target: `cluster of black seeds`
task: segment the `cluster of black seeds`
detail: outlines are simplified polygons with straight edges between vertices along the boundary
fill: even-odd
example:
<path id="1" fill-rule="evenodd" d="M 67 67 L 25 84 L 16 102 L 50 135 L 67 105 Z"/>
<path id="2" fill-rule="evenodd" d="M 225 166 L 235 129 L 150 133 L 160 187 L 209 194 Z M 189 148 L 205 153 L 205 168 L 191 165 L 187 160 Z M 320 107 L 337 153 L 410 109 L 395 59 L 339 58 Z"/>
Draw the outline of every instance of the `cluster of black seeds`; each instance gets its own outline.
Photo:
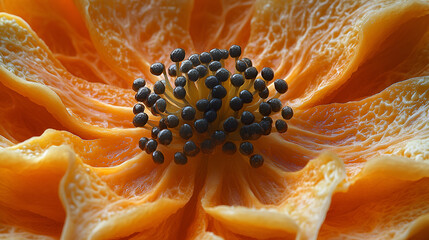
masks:
<path id="1" fill-rule="evenodd" d="M 262 166 L 264 160 L 262 156 L 254 153 L 254 145 L 250 142 L 275 131 L 282 133 L 287 131 L 288 126 L 285 120 L 292 119 L 293 111 L 289 106 L 282 106 L 282 102 L 277 98 L 288 90 L 288 84 L 282 79 L 274 79 L 273 69 L 265 67 L 259 72 L 248 58 L 240 58 L 241 52 L 240 46 L 232 45 L 229 50 L 221 49 L 213 49 L 209 52 L 191 55 L 185 60 L 185 50 L 178 48 L 172 51 L 169 58 L 174 62 L 167 70 L 162 63 L 156 63 L 150 66 L 151 73 L 157 76 L 164 76 L 153 85 L 152 90 L 146 86 L 145 80 L 138 78 L 133 83 L 133 89 L 137 92 L 135 98 L 138 102 L 133 109 L 135 116 L 133 121 L 134 127 L 142 127 L 151 130 L 151 139 L 144 137 L 139 140 L 139 147 L 147 153 L 151 154 L 155 163 L 164 163 L 164 156 L 158 145 L 168 145 L 175 139 L 183 143 L 183 150 L 175 153 L 174 160 L 176 164 L 186 164 L 189 157 L 195 156 L 201 152 L 208 155 L 213 152 L 217 145 L 221 145 L 222 151 L 227 154 L 235 154 L 238 149 L 241 154 L 249 157 L 251 166 L 256 168 Z M 224 62 L 230 55 L 235 61 L 235 69 L 233 73 L 224 68 Z M 273 120 L 270 115 L 281 112 L 282 119 Z M 268 87 L 272 80 L 276 91 L 270 94 Z M 150 111 L 156 120 L 150 118 L 144 111 Z M 174 79 L 174 86 L 170 83 L 168 75 Z M 261 77 L 257 79 L 259 73 Z"/>

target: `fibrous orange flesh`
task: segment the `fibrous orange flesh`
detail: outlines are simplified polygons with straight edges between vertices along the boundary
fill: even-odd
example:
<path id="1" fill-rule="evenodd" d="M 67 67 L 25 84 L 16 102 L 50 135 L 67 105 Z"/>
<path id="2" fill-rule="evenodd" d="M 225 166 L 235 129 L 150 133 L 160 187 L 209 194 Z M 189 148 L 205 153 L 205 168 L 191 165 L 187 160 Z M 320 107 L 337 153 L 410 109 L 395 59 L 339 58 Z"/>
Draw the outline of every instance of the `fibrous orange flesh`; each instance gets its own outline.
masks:
<path id="1" fill-rule="evenodd" d="M 0 237 L 87 239 L 121 238 L 142 239 L 211 238 L 240 239 L 264 238 L 279 239 L 386 239 L 424 236 L 429 224 L 429 192 L 427 188 L 429 173 L 429 104 L 429 7 L 426 1 L 353 1 L 305 2 L 259 1 L 213 2 L 211 7 L 202 2 L 172 1 L 121 3 L 98 1 L 40 1 L 17 0 L 1 2 L 0 28 L 0 172 Z M 177 166 L 171 161 L 176 145 L 166 151 L 166 164 L 157 165 L 136 147 L 138 139 L 151 133 L 132 127 L 132 106 L 135 102 L 130 85 L 135 77 L 144 77 L 151 83 L 157 79 L 149 74 L 148 65 L 157 61 L 167 63 L 169 51 L 180 46 L 190 54 L 196 51 L 207 51 L 214 47 L 225 48 L 239 42 L 244 48 L 244 56 L 252 58 L 257 68 L 274 67 L 277 78 L 284 78 L 291 88 L 282 100 L 294 107 L 295 113 L 287 133 L 261 138 L 254 146 L 267 158 L 263 168 L 252 169 L 245 158 L 224 156 L 220 153 L 192 159 L 186 166 Z"/>

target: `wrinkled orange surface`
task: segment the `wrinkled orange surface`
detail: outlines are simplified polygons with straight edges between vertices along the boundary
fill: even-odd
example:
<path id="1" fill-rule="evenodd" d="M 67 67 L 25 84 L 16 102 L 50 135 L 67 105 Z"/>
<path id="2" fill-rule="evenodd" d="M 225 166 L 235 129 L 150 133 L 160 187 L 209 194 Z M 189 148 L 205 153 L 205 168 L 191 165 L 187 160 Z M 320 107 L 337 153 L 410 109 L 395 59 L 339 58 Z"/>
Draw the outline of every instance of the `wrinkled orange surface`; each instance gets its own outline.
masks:
<path id="1" fill-rule="evenodd" d="M 424 0 L 380 1 L 261 1 L 177 1 L 1 0 L 0 5 L 0 174 L 0 239 L 332 239 L 427 239 L 429 231 L 429 3 Z M 286 133 L 263 137 L 254 144 L 265 157 L 264 167 L 252 169 L 241 155 L 223 156 L 220 151 L 190 159 L 187 165 L 179 166 L 170 161 L 177 145 L 166 150 L 166 163 L 157 166 L 149 156 L 137 148 L 137 140 L 149 132 L 132 127 L 132 107 L 135 102 L 130 85 L 137 76 L 153 82 L 157 79 L 150 75 L 148 65 L 157 61 L 169 64 L 169 52 L 176 47 L 183 47 L 188 53 L 207 51 L 214 47 L 226 48 L 238 43 L 259 69 L 266 66 L 275 69 L 276 78 L 283 78 L 290 84 L 288 93 L 281 100 L 294 108 L 295 114 Z"/>

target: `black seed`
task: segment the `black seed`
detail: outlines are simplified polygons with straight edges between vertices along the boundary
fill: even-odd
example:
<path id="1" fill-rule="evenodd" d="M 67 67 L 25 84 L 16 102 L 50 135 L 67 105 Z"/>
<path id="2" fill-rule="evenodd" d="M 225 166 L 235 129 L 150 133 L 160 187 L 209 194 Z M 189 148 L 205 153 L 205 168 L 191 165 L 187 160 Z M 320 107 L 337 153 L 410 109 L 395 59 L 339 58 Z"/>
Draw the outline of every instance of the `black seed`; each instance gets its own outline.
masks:
<path id="1" fill-rule="evenodd" d="M 148 106 L 152 107 L 156 102 L 159 98 L 160 100 L 160 96 L 154 93 L 153 93 L 149 94 L 149 95 L 146 102 L 147 106 Z"/>
<path id="2" fill-rule="evenodd" d="M 162 98 L 161 98 L 157 100 L 155 104 L 156 108 L 156 109 L 159 113 L 163 113 L 166 109 L 166 105 L 167 105 L 166 101 Z"/>
<path id="3" fill-rule="evenodd" d="M 204 111 L 208 110 L 209 105 L 209 101 L 206 99 L 201 99 L 196 102 L 196 106 L 197 110 L 201 112 L 206 112 Z"/>
<path id="4" fill-rule="evenodd" d="M 157 100 L 156 99 L 155 105 L 154 103 L 153 107 L 156 111 L 156 113 L 161 113 L 165 112 L 165 111 L 167 107 L 167 101 L 166 103 L 165 99 L 161 98 Z"/>
<path id="5" fill-rule="evenodd" d="M 151 131 L 151 135 L 153 139 L 156 139 L 158 135 L 158 134 L 160 131 L 161 130 L 157 127 L 153 127 Z"/>
<path id="6" fill-rule="evenodd" d="M 191 140 L 189 141 L 187 141 L 183 147 L 183 151 L 185 155 L 190 156 L 196 156 L 199 152 L 200 150 L 196 144 Z"/>
<path id="7" fill-rule="evenodd" d="M 180 70 L 181 72 L 186 73 L 193 68 L 193 65 L 191 61 L 189 60 L 185 60 L 181 63 Z"/>
<path id="8" fill-rule="evenodd" d="M 160 80 L 158 81 L 154 84 L 153 89 L 156 94 L 163 94 L 165 91 L 165 87 L 164 83 Z"/>
<path id="9" fill-rule="evenodd" d="M 215 146 L 214 142 L 210 139 L 207 139 L 203 141 L 200 145 L 202 152 L 207 154 L 212 153 L 215 147 Z"/>
<path id="10" fill-rule="evenodd" d="M 242 86 L 244 83 L 244 77 L 240 74 L 233 74 L 230 79 L 231 82 L 233 86 L 238 87 Z"/>
<path id="11" fill-rule="evenodd" d="M 228 70 L 224 68 L 221 68 L 216 71 L 215 75 L 218 79 L 220 82 L 224 82 L 228 80 L 230 75 L 230 74 Z"/>
<path id="12" fill-rule="evenodd" d="M 159 121 L 158 127 L 162 130 L 167 128 L 166 119 L 167 118 L 161 118 Z"/>
<path id="13" fill-rule="evenodd" d="M 197 66 L 200 65 L 199 54 L 192 54 L 189 58 L 189 59 L 192 63 L 195 68 Z"/>
<path id="14" fill-rule="evenodd" d="M 134 105 L 133 109 L 133 113 L 136 114 L 143 112 L 144 112 L 145 108 L 143 104 L 138 103 Z"/>
<path id="15" fill-rule="evenodd" d="M 281 112 L 282 116 L 285 120 L 288 120 L 292 118 L 293 116 L 293 111 L 291 107 L 287 106 L 283 107 L 283 108 Z"/>
<path id="16" fill-rule="evenodd" d="M 208 71 L 206 66 L 202 65 L 199 65 L 194 68 L 198 71 L 199 75 L 199 78 L 202 78 L 206 76 Z"/>
<path id="17" fill-rule="evenodd" d="M 175 62 L 179 62 L 183 60 L 185 57 L 185 53 L 184 49 L 180 48 L 176 48 L 178 49 L 173 50 L 170 55 L 170 57 L 171 61 Z"/>
<path id="18" fill-rule="evenodd" d="M 240 56 L 241 54 L 241 47 L 237 45 L 232 45 L 229 50 L 229 53 L 232 58 L 236 58 Z"/>
<path id="19" fill-rule="evenodd" d="M 268 116 L 264 116 L 261 120 L 262 121 L 268 121 L 271 125 L 273 122 L 272 118 Z"/>
<path id="20" fill-rule="evenodd" d="M 145 150 L 147 154 L 148 153 L 149 154 L 153 152 L 157 149 L 158 144 L 156 140 L 152 139 L 150 139 L 146 144 Z"/>
<path id="21" fill-rule="evenodd" d="M 240 129 L 240 136 L 242 139 L 243 140 L 249 140 L 251 136 L 250 129 L 249 125 L 244 125 L 246 126 L 242 126 Z"/>
<path id="22" fill-rule="evenodd" d="M 229 117 L 224 121 L 223 125 L 223 129 L 227 132 L 233 132 L 237 129 L 238 125 L 238 120 L 233 117 Z"/>
<path id="23" fill-rule="evenodd" d="M 170 128 L 174 128 L 178 126 L 179 124 L 179 118 L 175 115 L 168 115 L 166 121 L 167 126 Z"/>
<path id="24" fill-rule="evenodd" d="M 255 118 L 253 114 L 251 112 L 247 111 L 243 111 L 243 112 L 240 119 L 243 124 L 248 125 L 254 122 Z"/>
<path id="25" fill-rule="evenodd" d="M 219 85 L 215 86 L 212 90 L 212 95 L 214 98 L 218 98 L 220 99 L 224 98 L 227 94 L 227 90 L 222 85 Z"/>
<path id="26" fill-rule="evenodd" d="M 149 139 L 146 137 L 142 137 L 139 141 L 139 147 L 141 150 L 145 150 L 146 145 Z"/>
<path id="27" fill-rule="evenodd" d="M 261 91 L 263 91 L 266 87 L 265 81 L 261 79 L 256 79 L 254 82 L 254 89 L 260 92 Z"/>
<path id="28" fill-rule="evenodd" d="M 189 80 L 193 82 L 196 82 L 199 78 L 200 74 L 199 74 L 198 70 L 194 69 L 192 69 L 188 71 L 187 74 Z"/>
<path id="29" fill-rule="evenodd" d="M 142 102 L 146 101 L 151 92 L 151 90 L 150 89 L 146 87 L 143 87 L 139 89 L 135 96 L 135 99 L 140 102 Z"/>
<path id="30" fill-rule="evenodd" d="M 195 108 L 194 108 L 191 106 L 187 106 L 183 108 L 181 114 L 182 119 L 186 120 L 190 120 L 189 121 L 194 119 L 195 117 L 196 112 Z"/>
<path id="31" fill-rule="evenodd" d="M 233 97 L 230 101 L 230 103 L 229 104 L 231 109 L 235 111 L 239 111 L 243 106 L 243 101 L 238 97 Z"/>
<path id="32" fill-rule="evenodd" d="M 277 91 L 278 92 L 282 94 L 286 92 L 288 90 L 288 86 L 285 80 L 281 79 L 276 79 L 274 82 L 275 88 Z"/>
<path id="33" fill-rule="evenodd" d="M 162 63 L 155 63 L 153 64 L 152 64 L 150 68 L 150 72 L 154 75 L 158 76 L 162 74 L 164 70 L 165 67 L 164 66 Z"/>
<path id="34" fill-rule="evenodd" d="M 155 104 L 153 105 L 152 105 L 150 109 L 152 114 L 155 116 L 159 115 L 159 113 L 156 108 L 156 104 Z"/>
<path id="35" fill-rule="evenodd" d="M 271 114 L 272 108 L 271 110 L 271 105 L 265 102 L 262 102 L 259 106 L 259 111 L 261 114 L 261 115 L 265 116 L 269 116 Z"/>
<path id="36" fill-rule="evenodd" d="M 222 147 L 222 151 L 227 154 L 232 155 L 237 151 L 237 149 L 236 145 L 232 142 L 229 141 L 225 143 L 224 144 Z"/>
<path id="37" fill-rule="evenodd" d="M 173 92 L 174 96 L 178 99 L 184 99 L 186 95 L 186 91 L 183 87 L 179 86 L 178 86 L 174 88 Z"/>
<path id="38" fill-rule="evenodd" d="M 268 105 L 269 103 L 273 112 L 279 112 L 281 110 L 282 104 L 280 100 L 276 98 L 275 98 L 268 100 Z"/>
<path id="39" fill-rule="evenodd" d="M 177 65 L 173 64 L 169 66 L 168 70 L 168 74 L 173 77 L 175 77 L 177 75 L 177 71 L 176 66 Z"/>
<path id="40" fill-rule="evenodd" d="M 132 87 L 133 90 L 137 92 L 137 90 L 138 92 L 140 88 L 144 87 L 146 83 L 144 79 L 140 78 L 138 78 L 134 80 Z"/>
<path id="41" fill-rule="evenodd" d="M 212 61 L 208 66 L 210 70 L 210 71 L 214 72 L 221 68 L 222 68 L 222 66 L 220 62 L 218 61 Z"/>
<path id="42" fill-rule="evenodd" d="M 172 137 L 172 133 L 171 131 L 167 129 L 165 129 L 161 130 L 158 134 L 158 137 L 160 144 L 167 145 L 169 145 L 171 143 L 172 139 L 173 135 Z"/>
<path id="43" fill-rule="evenodd" d="M 260 98 L 265 99 L 269 96 L 269 90 L 270 89 L 266 88 L 265 89 L 259 92 L 259 94 Z"/>
<path id="44" fill-rule="evenodd" d="M 247 65 L 244 61 L 240 60 L 237 60 L 236 62 L 236 66 L 235 66 L 237 71 L 239 72 L 243 72 L 247 69 Z"/>
<path id="45" fill-rule="evenodd" d="M 200 59 L 201 63 L 208 64 L 212 59 L 210 54 L 206 52 L 204 52 L 200 54 Z"/>
<path id="46" fill-rule="evenodd" d="M 220 49 L 222 55 L 222 59 L 227 59 L 229 57 L 229 53 L 228 50 L 224 49 Z"/>
<path id="47" fill-rule="evenodd" d="M 175 84 L 176 88 L 178 86 L 184 87 L 186 84 L 187 79 L 183 76 L 179 76 L 181 77 L 177 77 L 175 80 Z"/>
<path id="48" fill-rule="evenodd" d="M 159 116 L 160 112 L 156 109 L 156 104 L 154 104 L 154 105 L 150 107 L 150 112 L 151 110 L 152 115 L 157 116 Z"/>
<path id="49" fill-rule="evenodd" d="M 253 101 L 253 97 L 252 93 L 251 93 L 247 90 L 242 90 L 239 94 L 239 96 L 243 102 L 244 103 L 249 103 Z"/>
<path id="50" fill-rule="evenodd" d="M 254 168 L 258 168 L 262 166 L 264 162 L 264 160 L 262 156 L 258 154 L 256 154 L 251 156 L 249 161 L 251 166 Z"/>
<path id="51" fill-rule="evenodd" d="M 246 79 L 252 79 L 256 78 L 256 77 L 258 74 L 258 72 L 256 68 L 254 67 L 249 67 L 245 70 L 244 74 Z"/>
<path id="52" fill-rule="evenodd" d="M 182 138 L 186 140 L 192 137 L 193 135 L 192 127 L 188 124 L 184 124 L 180 127 L 179 134 Z"/>
<path id="53" fill-rule="evenodd" d="M 240 130 L 240 137 L 244 140 L 256 140 L 261 137 L 262 133 L 263 135 L 263 130 L 261 126 L 257 123 L 251 123 L 253 124 L 242 126 L 242 128 Z"/>
<path id="54" fill-rule="evenodd" d="M 250 136 L 250 140 L 256 140 L 260 138 L 262 136 L 263 132 L 263 128 L 257 123 L 253 123 L 249 125 Z"/>
<path id="55" fill-rule="evenodd" d="M 218 145 L 223 143 L 226 139 L 226 137 L 227 137 L 225 132 L 220 130 L 216 130 L 212 135 L 211 137 L 215 144 Z"/>
<path id="56" fill-rule="evenodd" d="M 214 76 L 208 76 L 205 81 L 205 84 L 207 88 L 211 89 L 218 85 L 219 85 L 219 80 Z"/>
<path id="57" fill-rule="evenodd" d="M 254 149 L 252 144 L 249 142 L 242 142 L 240 145 L 239 149 L 240 153 L 244 155 L 248 155 L 252 154 Z"/>
<path id="58" fill-rule="evenodd" d="M 151 108 L 151 113 L 155 116 L 157 116 L 161 113 L 157 110 L 156 105 L 155 103 Z"/>
<path id="59" fill-rule="evenodd" d="M 185 165 L 187 162 L 187 158 L 185 154 L 181 152 L 176 152 L 174 155 L 174 162 L 177 164 L 181 165 Z"/>
<path id="60" fill-rule="evenodd" d="M 282 133 L 286 132 L 288 128 L 287 124 L 284 120 L 278 119 L 277 121 L 276 119 L 275 126 L 277 130 L 277 132 Z"/>
<path id="61" fill-rule="evenodd" d="M 271 68 L 265 67 L 261 70 L 261 75 L 266 82 L 271 81 L 274 77 L 274 72 Z"/>
<path id="62" fill-rule="evenodd" d="M 212 99 L 211 99 L 209 104 L 209 108 L 214 110 L 217 111 L 222 107 L 222 100 L 218 98 L 214 98 Z"/>
<path id="63" fill-rule="evenodd" d="M 164 163 L 164 154 L 163 156 L 162 152 L 158 151 L 154 151 L 152 154 L 153 161 L 158 164 L 160 164 Z"/>
<path id="64" fill-rule="evenodd" d="M 205 119 L 199 119 L 194 122 L 194 127 L 197 132 L 202 133 L 206 132 L 208 130 L 208 126 L 209 124 L 207 120 Z"/>
<path id="65" fill-rule="evenodd" d="M 148 119 L 148 115 L 145 113 L 143 112 L 136 114 L 133 120 L 133 125 L 136 127 L 141 127 L 145 126 L 146 122 L 147 124 Z"/>
<path id="66" fill-rule="evenodd" d="M 167 119 L 166 121 L 166 118 L 161 118 L 159 121 L 159 122 L 158 126 L 159 130 L 163 130 L 168 128 L 167 124 L 166 123 Z"/>
<path id="67" fill-rule="evenodd" d="M 217 112 L 214 110 L 212 109 L 204 113 L 204 119 L 205 119 L 210 123 L 216 120 L 217 116 Z"/>
<path id="68" fill-rule="evenodd" d="M 214 61 L 218 61 L 222 59 L 222 54 L 220 50 L 216 48 L 215 48 L 211 50 L 210 51 L 211 56 L 213 60 Z"/>
<path id="69" fill-rule="evenodd" d="M 160 99 L 160 96 L 154 93 L 152 93 L 148 96 L 147 101 L 147 105 L 149 106 L 153 106 L 158 99 Z"/>
<path id="70" fill-rule="evenodd" d="M 252 67 L 252 61 L 248 58 L 243 58 L 242 61 L 244 61 L 246 63 L 247 67 Z"/>
<path id="71" fill-rule="evenodd" d="M 271 133 L 272 125 L 268 120 L 266 121 L 264 121 L 264 120 L 259 123 L 259 124 L 263 130 L 262 135 L 269 135 Z"/>

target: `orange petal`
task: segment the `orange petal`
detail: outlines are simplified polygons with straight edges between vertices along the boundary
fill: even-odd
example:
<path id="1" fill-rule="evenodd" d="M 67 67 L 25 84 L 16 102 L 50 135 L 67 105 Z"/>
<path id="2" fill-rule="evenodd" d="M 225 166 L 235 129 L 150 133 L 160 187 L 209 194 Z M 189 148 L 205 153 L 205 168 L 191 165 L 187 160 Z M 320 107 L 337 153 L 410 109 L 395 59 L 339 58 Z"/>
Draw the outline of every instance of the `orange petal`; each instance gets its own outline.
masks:
<path id="1" fill-rule="evenodd" d="M 119 189 L 111 188 L 102 178 L 117 180 L 123 178 L 131 178 L 129 174 L 143 178 L 149 177 L 142 172 L 141 159 L 135 158 L 114 169 L 101 169 L 97 170 L 85 165 L 78 158 L 71 162 L 68 171 L 62 181 L 60 189 L 60 196 L 67 212 L 67 217 L 62 236 L 64 238 L 82 239 L 101 238 L 125 237 L 138 232 L 150 229 L 157 229 L 160 224 L 186 204 L 192 195 L 193 183 L 192 165 L 186 166 L 187 170 L 175 164 L 169 164 L 163 174 L 168 177 L 162 178 L 150 191 L 142 193 L 134 192 L 138 189 L 126 185 L 122 186 L 125 193 Z M 170 226 L 176 222 L 169 221 Z"/>
<path id="2" fill-rule="evenodd" d="M 369 160 L 357 181 L 344 193 L 338 193 L 334 195 L 331 208 L 319 235 L 319 239 L 334 239 L 338 238 L 345 239 L 425 239 L 416 237 L 425 233 L 429 226 L 429 191 L 427 187 L 429 183 L 429 164 L 425 162 L 412 162 L 412 160 L 401 157 L 383 156 Z"/>
<path id="3" fill-rule="evenodd" d="M 296 235 L 297 239 L 308 239 L 315 238 L 328 210 L 332 194 L 339 189 L 343 189 L 342 183 L 346 176 L 343 163 L 337 158 L 331 154 L 324 154 L 308 163 L 306 167 L 300 171 L 294 173 L 284 172 L 278 169 L 268 160 L 260 169 L 253 169 L 249 166 L 234 167 L 234 163 L 240 164 L 240 159 L 229 159 L 212 163 L 209 169 L 202 204 L 205 211 L 217 222 L 224 227 L 212 229 L 215 234 L 222 236 L 222 228 L 237 234 L 251 237 L 264 238 L 276 237 L 288 239 Z M 277 182 L 270 181 L 270 177 Z M 265 198 L 269 202 L 264 202 Z"/>
<path id="4" fill-rule="evenodd" d="M 184 213 L 173 214 L 187 203 L 193 192 L 194 174 L 198 161 L 193 161 L 184 166 L 179 166 L 168 160 L 173 158 L 168 154 L 166 163 L 159 165 L 154 163 L 148 154 L 137 154 L 136 144 L 129 144 L 120 137 L 94 140 L 83 140 L 66 132 L 48 130 L 40 137 L 36 137 L 9 148 L 0 149 L 0 179 L 4 184 L 0 189 L 0 207 L 4 215 L 0 216 L 0 223 L 10 224 L 29 229 L 36 233 L 57 236 L 62 233 L 63 237 L 70 238 L 86 239 L 92 236 L 127 236 L 137 232 L 156 235 L 159 226 L 155 222 L 170 228 L 176 227 L 178 232 L 177 220 L 182 218 Z M 66 217 L 66 225 L 61 229 Z M 111 225 L 123 227 L 112 228 Z"/>
<path id="5" fill-rule="evenodd" d="M 18 146 L 6 149 L 0 149 L 0 179 L 2 183 L 0 189 L 0 205 L 2 214 L 0 218 L 0 223 L 21 227 L 35 233 L 52 236 L 57 236 L 61 235 L 62 223 L 65 217 L 65 213 L 58 196 L 58 187 L 61 179 L 67 167 L 68 161 L 68 151 L 63 147 L 52 147 L 44 151 L 28 150 L 24 147 Z"/>
<path id="6" fill-rule="evenodd" d="M 189 35 L 189 21 L 192 8 L 192 1 L 171 1 L 165 0 L 152 2 L 150 1 L 122 1 L 114 3 L 107 3 L 104 1 L 97 1 L 79 0 L 78 7 L 85 20 L 88 30 L 95 46 L 104 61 L 108 63 L 110 67 L 122 77 L 129 80 L 130 84 L 134 78 L 144 76 L 150 80 L 155 81 L 155 79 L 149 72 L 149 65 L 155 62 L 161 62 L 165 64 L 169 61 L 169 53 L 175 48 L 180 47 L 185 49 L 189 54 L 193 49 L 192 42 Z"/>
<path id="7" fill-rule="evenodd" d="M 243 47 L 246 45 L 250 35 L 250 22 L 253 12 L 253 8 L 254 0 L 227 1 L 223 0 L 211 1 L 204 1 L 198 0 L 195 1 L 191 16 L 190 25 L 190 34 L 196 49 L 199 52 L 208 51 L 213 48 L 220 48 L 227 49 L 233 44 L 237 44 Z"/>
<path id="8" fill-rule="evenodd" d="M 325 95 L 330 94 L 346 82 L 350 77 L 360 66 L 364 66 L 374 56 L 381 55 L 385 49 L 384 45 L 386 38 L 406 24 L 413 26 L 413 21 L 427 14 L 429 3 L 420 1 L 395 2 L 381 1 L 367 1 L 350 3 L 342 1 L 338 1 L 322 4 L 318 2 L 308 2 L 302 1 L 288 2 L 274 0 L 270 1 L 258 1 L 255 6 L 256 11 L 251 26 L 252 30 L 248 46 L 246 48 L 245 54 L 255 58 L 258 66 L 270 66 L 276 68 L 276 78 L 284 77 L 289 84 L 290 90 L 285 96 L 295 108 L 307 108 L 315 105 L 323 99 Z M 394 45 L 398 47 L 407 42 L 417 44 L 411 34 L 409 38 L 402 36 L 394 40 Z M 396 48 L 391 55 L 398 59 L 402 58 L 401 51 L 397 52 Z M 424 27 L 416 27 L 417 36 L 426 31 Z M 381 60 L 374 68 L 384 65 Z M 409 46 L 405 51 L 410 51 Z"/>
<path id="9" fill-rule="evenodd" d="M 106 83 L 110 85 L 130 88 L 129 82 L 121 78 L 108 67 L 100 57 L 90 39 L 89 34 L 79 13 L 72 0 L 67 0 L 54 1 L 50 0 L 35 1 L 27 0 L 6 0 L 1 3 L 1 10 L 6 12 L 22 17 L 45 43 L 53 53 L 53 54 L 65 67 L 72 74 L 88 81 Z"/>
<path id="10" fill-rule="evenodd" d="M 6 148 L 0 148 L 0 179 L 3 184 L 0 185 L 0 207 L 3 214 L 0 218 L 0 223 L 10 224 L 27 228 L 36 233 L 60 236 L 65 214 L 63 207 L 58 196 L 59 182 L 67 170 L 69 159 L 78 154 L 89 165 L 106 167 L 119 165 L 125 161 L 136 158 L 137 163 L 125 165 L 130 169 L 127 173 L 127 177 L 118 177 L 121 181 L 125 179 L 129 181 L 124 183 L 113 181 L 108 181 L 117 189 L 122 188 L 125 193 L 133 191 L 135 195 L 141 195 L 155 188 L 164 174 L 162 167 L 157 169 L 149 157 L 137 167 L 139 159 L 137 155 L 141 151 L 137 149 L 137 139 L 123 136 L 93 140 L 83 140 L 67 132 L 48 130 L 41 136 L 32 138 L 19 144 Z M 131 169 L 139 170 L 133 174 Z M 113 168 L 109 171 L 114 172 Z"/>
<path id="11" fill-rule="evenodd" d="M 330 94 L 323 97 L 320 104 L 325 104 L 333 102 L 344 102 L 361 99 L 380 92 L 392 84 L 397 82 L 416 77 L 425 76 L 429 76 L 429 15 L 423 17 L 412 19 L 402 25 L 383 42 L 376 54 L 359 66 L 359 67 L 342 86 Z"/>
<path id="12" fill-rule="evenodd" d="M 33 102 L 43 106 L 65 127 L 86 137 L 114 134 L 122 128 L 132 127 L 131 123 L 133 116 L 131 109 L 133 102 L 132 92 L 98 83 L 90 83 L 75 77 L 66 71 L 63 67 L 54 57 L 47 47 L 21 19 L 8 14 L 2 13 L 0 17 L 0 29 L 1 33 L 0 40 L 1 47 L 0 52 L 4 56 L 0 62 L 0 81 L 7 87 L 28 98 Z"/>
<path id="13" fill-rule="evenodd" d="M 348 175 L 352 177 L 358 174 L 366 160 L 383 154 L 388 155 L 404 156 L 417 161 L 427 160 L 429 156 L 426 148 L 429 135 L 429 127 L 427 123 L 429 104 L 429 77 L 420 77 L 397 83 L 391 86 L 380 93 L 357 102 L 351 102 L 340 104 L 321 105 L 304 111 L 297 111 L 295 115 L 290 122 L 290 127 L 287 133 L 282 135 L 284 142 L 299 146 L 294 149 L 302 155 L 311 156 L 325 149 L 329 149 L 337 153 L 345 162 Z M 284 161 L 288 161 L 286 156 Z"/>
<path id="14" fill-rule="evenodd" d="M 112 136 L 91 140 L 84 140 L 77 136 L 65 131 L 60 131 L 48 129 L 39 137 L 34 137 L 11 147 L 11 149 L 25 149 L 29 151 L 45 151 L 54 146 L 58 146 L 67 145 L 72 148 L 74 153 L 78 154 L 84 163 L 96 167 L 106 167 L 119 165 L 141 153 L 141 151 L 138 147 L 138 139 L 143 136 L 149 137 L 150 136 L 137 134 L 126 136 L 119 135 L 117 136 Z"/>
<path id="15" fill-rule="evenodd" d="M 5 147 L 12 146 L 29 138 L 40 135 L 48 128 L 61 129 L 65 129 L 46 109 L 30 101 L 25 97 L 11 90 L 0 83 L 0 135 L 1 135 L 0 146 Z M 37 113 L 37 118 L 35 118 L 35 113 Z"/>
<path id="16" fill-rule="evenodd" d="M 55 238 L 43 235 L 33 233 L 28 231 L 28 230 L 20 228 L 15 226 L 0 224 L 0 238 L 7 239 L 28 239 L 49 240 L 53 240 L 58 238 Z"/>

